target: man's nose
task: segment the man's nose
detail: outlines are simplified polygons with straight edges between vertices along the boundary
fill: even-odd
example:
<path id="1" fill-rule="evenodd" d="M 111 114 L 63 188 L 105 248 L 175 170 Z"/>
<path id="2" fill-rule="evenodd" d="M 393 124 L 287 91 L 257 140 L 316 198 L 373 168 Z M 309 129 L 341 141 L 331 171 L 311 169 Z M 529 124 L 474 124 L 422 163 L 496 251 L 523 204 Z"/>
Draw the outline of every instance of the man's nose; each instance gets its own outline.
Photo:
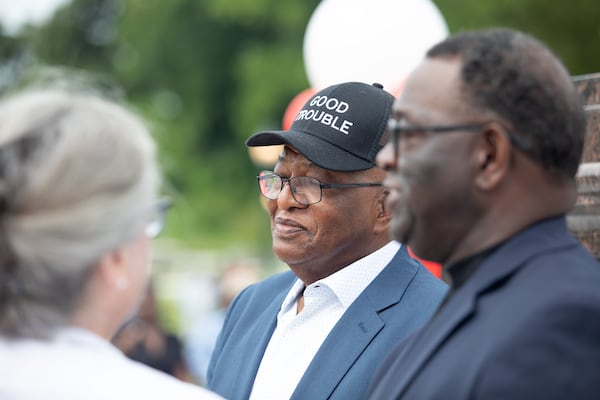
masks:
<path id="1" fill-rule="evenodd" d="M 281 191 L 277 199 L 277 203 L 278 207 L 282 209 L 286 209 L 294 207 L 299 208 L 304 208 L 305 206 L 297 201 L 294 196 L 292 192 L 292 187 L 289 181 L 285 181 L 287 182 L 283 182 L 283 186 Z"/>
<path id="2" fill-rule="evenodd" d="M 393 143 L 389 142 L 380 150 L 376 157 L 376 162 L 379 167 L 386 171 L 395 170 L 397 167 L 398 160 L 396 159 L 395 152 L 393 148 Z"/>

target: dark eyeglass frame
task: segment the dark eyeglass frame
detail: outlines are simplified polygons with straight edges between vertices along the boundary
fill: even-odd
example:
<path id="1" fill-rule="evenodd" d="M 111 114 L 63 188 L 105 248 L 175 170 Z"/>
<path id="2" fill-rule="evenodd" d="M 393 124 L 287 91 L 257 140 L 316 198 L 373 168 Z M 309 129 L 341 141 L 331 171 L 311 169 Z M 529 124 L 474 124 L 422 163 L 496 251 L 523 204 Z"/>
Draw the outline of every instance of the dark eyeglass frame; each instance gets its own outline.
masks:
<path id="1" fill-rule="evenodd" d="M 340 189 L 366 187 L 378 187 L 383 186 L 383 182 L 344 183 L 323 183 L 316 178 L 305 176 L 301 176 L 290 178 L 285 178 L 272 171 L 264 170 L 257 177 L 257 181 L 261 194 L 268 199 L 273 200 L 277 200 L 283 190 L 286 183 L 290 184 L 290 191 L 295 201 L 304 205 L 310 205 L 319 203 L 322 199 L 323 189 Z M 298 198 L 296 196 L 298 189 L 295 183 L 301 180 L 308 181 L 314 188 L 319 187 L 319 193 L 318 200 L 309 202 Z M 261 182 L 276 177 L 278 178 L 280 182 L 280 191 L 275 195 L 269 196 L 268 193 L 263 192 Z"/>
<path id="2" fill-rule="evenodd" d="M 153 239 L 159 236 L 163 230 L 165 226 L 167 212 L 170 210 L 173 205 L 172 201 L 167 198 L 161 198 L 156 204 L 152 211 L 152 215 L 145 228 L 145 233 L 148 238 Z"/>
<path id="3" fill-rule="evenodd" d="M 399 144 L 401 134 L 410 132 L 437 133 L 447 133 L 461 131 L 479 131 L 492 121 L 476 123 L 449 125 L 404 125 L 400 123 L 400 121 L 390 116 L 387 123 L 387 129 L 390 134 L 391 139 L 390 140 L 394 149 L 394 157 L 395 163 L 397 163 L 400 155 Z M 514 146 L 526 152 L 531 149 L 531 146 L 522 139 L 513 133 L 502 124 L 498 122 L 500 125 L 504 126 L 505 131 Z"/>

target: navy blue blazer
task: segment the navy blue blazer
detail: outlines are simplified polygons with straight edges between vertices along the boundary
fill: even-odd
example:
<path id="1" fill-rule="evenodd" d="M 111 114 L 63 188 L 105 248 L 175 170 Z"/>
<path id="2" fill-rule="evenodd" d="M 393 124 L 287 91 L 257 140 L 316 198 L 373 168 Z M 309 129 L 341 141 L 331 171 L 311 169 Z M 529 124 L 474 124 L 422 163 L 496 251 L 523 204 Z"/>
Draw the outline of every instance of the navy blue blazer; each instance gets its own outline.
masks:
<path id="1" fill-rule="evenodd" d="M 402 343 L 383 364 L 373 381 L 369 399 L 454 399 L 518 400 L 545 399 L 600 399 L 600 264 L 569 234 L 564 217 L 557 217 L 538 223 L 515 236 L 490 255 L 424 328 Z"/>
<path id="2" fill-rule="evenodd" d="M 393 259 L 351 305 L 327 337 L 304 374 L 291 398 L 296 399 L 335 399 L 346 400 L 363 398 L 376 368 L 395 344 L 425 323 L 439 305 L 447 289 L 446 285 L 408 255 L 403 245 Z M 297 278 L 289 271 L 269 278 L 244 290 L 230 306 L 209 365 L 207 387 L 230 400 L 248 399 L 264 352 L 276 325 L 276 318 L 285 297 Z"/>

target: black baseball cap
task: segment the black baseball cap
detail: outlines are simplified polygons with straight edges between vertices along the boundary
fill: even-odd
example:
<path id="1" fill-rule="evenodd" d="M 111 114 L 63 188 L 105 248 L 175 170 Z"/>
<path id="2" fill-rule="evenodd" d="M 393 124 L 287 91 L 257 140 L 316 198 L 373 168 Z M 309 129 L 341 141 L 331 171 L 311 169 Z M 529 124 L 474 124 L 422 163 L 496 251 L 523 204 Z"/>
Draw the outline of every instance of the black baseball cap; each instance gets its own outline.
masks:
<path id="1" fill-rule="evenodd" d="M 335 171 L 356 171 L 369 169 L 375 166 L 375 157 L 388 139 L 383 137 L 394 99 L 392 95 L 384 90 L 382 85 L 376 83 L 372 85 L 358 82 L 347 82 L 324 88 L 309 99 L 298 113 L 293 123 L 288 131 L 266 131 L 255 133 L 247 139 L 246 145 L 250 147 L 289 144 L 310 161 L 322 168 Z"/>

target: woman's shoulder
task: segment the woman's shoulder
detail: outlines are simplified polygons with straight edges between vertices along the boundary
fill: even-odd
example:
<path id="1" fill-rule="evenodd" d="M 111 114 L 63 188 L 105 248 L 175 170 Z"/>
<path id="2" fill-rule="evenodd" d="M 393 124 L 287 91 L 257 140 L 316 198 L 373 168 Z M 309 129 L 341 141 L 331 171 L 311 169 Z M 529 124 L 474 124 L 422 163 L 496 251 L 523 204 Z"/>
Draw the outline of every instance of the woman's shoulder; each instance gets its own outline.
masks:
<path id="1" fill-rule="evenodd" d="M 0 393 L 9 394 L 8 398 L 33 400 L 49 398 L 47 394 L 52 393 L 51 399 L 73 399 L 90 400 L 103 399 L 130 400 L 135 397 L 143 400 L 156 399 L 201 399 L 211 400 L 221 398 L 196 385 L 182 381 L 138 362 L 130 360 L 108 342 L 94 341 L 77 341 L 55 340 L 51 341 L 29 340 L 9 341 L 2 339 L 0 343 L 0 356 L 3 361 L 0 368 L 3 378 L 0 382 Z M 31 384 L 34 376 L 35 384 Z"/>

